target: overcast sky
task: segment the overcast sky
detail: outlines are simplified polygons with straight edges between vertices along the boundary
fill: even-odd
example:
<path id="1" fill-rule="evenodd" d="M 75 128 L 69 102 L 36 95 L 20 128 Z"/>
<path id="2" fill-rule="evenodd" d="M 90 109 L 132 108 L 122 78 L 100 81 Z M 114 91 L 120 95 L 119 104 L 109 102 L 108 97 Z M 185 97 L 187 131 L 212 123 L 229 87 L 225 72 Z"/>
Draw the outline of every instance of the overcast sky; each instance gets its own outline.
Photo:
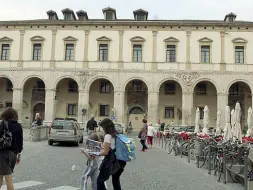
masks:
<path id="1" fill-rule="evenodd" d="M 237 20 L 242 20 L 253 21 L 253 0 L 0 0 L 1 4 L 0 9 L 0 20 L 9 20 L 42 19 L 47 19 L 46 12 L 51 9 L 56 11 L 59 17 L 62 18 L 61 10 L 65 8 L 69 8 L 76 12 L 81 9 L 87 11 L 89 18 L 103 18 L 102 9 L 109 6 L 116 9 L 118 18 L 133 19 L 133 10 L 141 8 L 149 11 L 149 19 L 191 19 L 222 20 L 227 13 L 234 12 L 237 16 Z"/>

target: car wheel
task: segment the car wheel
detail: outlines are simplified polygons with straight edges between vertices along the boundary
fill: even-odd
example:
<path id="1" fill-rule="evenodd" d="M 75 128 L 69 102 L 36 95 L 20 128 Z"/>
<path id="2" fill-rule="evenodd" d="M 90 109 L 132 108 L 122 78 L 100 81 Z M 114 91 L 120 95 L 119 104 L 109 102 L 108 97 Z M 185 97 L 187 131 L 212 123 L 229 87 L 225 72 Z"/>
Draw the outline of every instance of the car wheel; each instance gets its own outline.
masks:
<path id="1" fill-rule="evenodd" d="M 75 143 L 77 147 L 78 145 L 79 147 L 80 141 L 79 140 Z"/>
<path id="2" fill-rule="evenodd" d="M 80 140 L 81 145 L 83 142 L 83 135 Z"/>
<path id="3" fill-rule="evenodd" d="M 53 141 L 52 140 L 48 140 L 48 145 L 52 146 L 53 145 Z"/>

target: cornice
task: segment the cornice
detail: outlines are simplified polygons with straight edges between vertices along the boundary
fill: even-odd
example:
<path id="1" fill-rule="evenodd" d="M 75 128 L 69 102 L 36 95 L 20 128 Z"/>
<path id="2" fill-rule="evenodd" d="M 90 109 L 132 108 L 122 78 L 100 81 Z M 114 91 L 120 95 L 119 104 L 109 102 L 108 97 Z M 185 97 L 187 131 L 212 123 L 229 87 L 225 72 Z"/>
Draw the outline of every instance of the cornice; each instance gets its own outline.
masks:
<path id="1" fill-rule="evenodd" d="M 125 69 L 127 70 L 121 69 L 91 69 L 83 68 L 85 69 L 71 68 L 20 68 L 16 67 L 18 68 L 4 68 L 0 69 L 0 73 L 3 72 L 16 72 L 14 71 L 21 72 L 23 71 L 30 72 L 77 72 L 83 73 L 84 72 L 91 72 L 110 73 L 143 73 L 164 74 L 168 74 L 175 75 L 179 74 L 181 75 L 186 74 L 184 75 L 197 74 L 198 76 L 211 75 L 252 75 L 253 77 L 253 72 L 245 72 L 237 71 L 239 72 L 225 71 L 197 71 L 191 70 L 193 71 L 175 70 L 158 70 L 156 71 L 152 70 L 132 69 Z"/>

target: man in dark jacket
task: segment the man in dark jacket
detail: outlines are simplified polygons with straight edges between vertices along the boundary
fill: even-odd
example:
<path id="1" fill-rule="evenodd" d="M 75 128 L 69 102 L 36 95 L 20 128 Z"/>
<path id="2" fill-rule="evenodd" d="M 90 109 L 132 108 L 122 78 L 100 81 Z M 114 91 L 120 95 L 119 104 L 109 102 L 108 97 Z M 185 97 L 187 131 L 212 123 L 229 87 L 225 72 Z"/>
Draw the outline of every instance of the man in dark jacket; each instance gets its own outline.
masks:
<path id="1" fill-rule="evenodd" d="M 90 120 L 87 122 L 87 127 L 86 125 L 88 134 L 89 137 L 92 133 L 96 132 L 96 128 L 98 127 L 96 120 L 95 122 L 95 118 L 93 115 Z"/>

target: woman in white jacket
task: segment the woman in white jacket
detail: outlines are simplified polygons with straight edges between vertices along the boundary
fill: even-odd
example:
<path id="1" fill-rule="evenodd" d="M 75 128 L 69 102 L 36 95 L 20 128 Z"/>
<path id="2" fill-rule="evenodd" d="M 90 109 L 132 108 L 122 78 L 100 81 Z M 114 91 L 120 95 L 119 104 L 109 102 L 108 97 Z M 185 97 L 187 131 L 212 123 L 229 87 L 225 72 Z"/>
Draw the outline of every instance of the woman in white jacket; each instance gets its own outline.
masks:
<path id="1" fill-rule="evenodd" d="M 152 148 L 153 142 L 154 132 L 155 132 L 151 122 L 150 122 L 148 126 L 148 130 L 147 134 L 148 138 L 147 140 L 148 142 L 148 147 L 151 148 Z"/>

